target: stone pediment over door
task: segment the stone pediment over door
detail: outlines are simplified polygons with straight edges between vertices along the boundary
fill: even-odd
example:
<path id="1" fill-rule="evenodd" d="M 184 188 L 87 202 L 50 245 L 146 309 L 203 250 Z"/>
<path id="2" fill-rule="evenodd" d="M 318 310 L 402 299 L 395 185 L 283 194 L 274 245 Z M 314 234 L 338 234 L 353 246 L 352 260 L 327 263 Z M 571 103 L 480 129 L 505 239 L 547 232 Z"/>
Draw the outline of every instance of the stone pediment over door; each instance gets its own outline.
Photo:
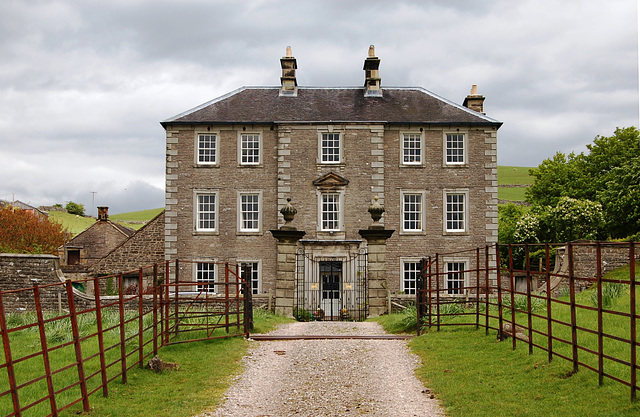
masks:
<path id="1" fill-rule="evenodd" d="M 313 185 L 317 187 L 322 190 L 334 190 L 342 188 L 348 185 L 349 181 L 341 176 L 333 172 L 329 172 L 313 181 Z"/>

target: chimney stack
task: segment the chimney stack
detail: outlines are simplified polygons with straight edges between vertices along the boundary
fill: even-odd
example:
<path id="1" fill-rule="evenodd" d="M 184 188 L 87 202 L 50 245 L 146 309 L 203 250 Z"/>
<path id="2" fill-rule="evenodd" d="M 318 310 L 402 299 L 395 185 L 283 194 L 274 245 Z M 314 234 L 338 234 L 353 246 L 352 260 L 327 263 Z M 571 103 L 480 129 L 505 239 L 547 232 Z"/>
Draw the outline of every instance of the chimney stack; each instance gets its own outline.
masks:
<path id="1" fill-rule="evenodd" d="M 108 207 L 104 206 L 99 206 L 98 209 L 98 221 L 107 221 L 109 217 L 108 214 Z"/>
<path id="2" fill-rule="evenodd" d="M 463 103 L 463 106 L 480 113 L 485 114 L 483 110 L 483 104 L 485 97 L 477 93 L 477 85 L 472 85 L 470 94 L 466 97 Z"/>
<path id="3" fill-rule="evenodd" d="M 280 96 L 297 96 L 297 83 L 295 73 L 296 68 L 297 70 L 297 64 L 296 60 L 292 55 L 291 47 L 287 45 L 286 52 L 286 56 L 281 58 L 281 66 L 282 70 L 281 85 Z"/>
<path id="4" fill-rule="evenodd" d="M 365 78 L 365 97 L 382 97 L 382 91 L 380 85 L 379 68 L 380 60 L 375 55 L 374 45 L 369 46 L 368 56 L 364 62 Z"/>

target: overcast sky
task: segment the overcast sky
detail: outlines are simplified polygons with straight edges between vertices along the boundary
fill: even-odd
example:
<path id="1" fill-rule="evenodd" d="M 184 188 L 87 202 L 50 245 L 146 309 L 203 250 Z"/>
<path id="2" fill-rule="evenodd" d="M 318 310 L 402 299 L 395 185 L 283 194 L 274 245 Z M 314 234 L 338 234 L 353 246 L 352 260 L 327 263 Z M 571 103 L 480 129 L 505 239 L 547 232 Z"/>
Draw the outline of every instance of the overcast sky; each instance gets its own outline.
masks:
<path id="1" fill-rule="evenodd" d="M 370 44 L 375 44 L 383 86 L 421 86 L 460 105 L 474 83 L 485 97 L 486 115 L 505 123 L 499 131 L 499 165 L 535 166 L 558 151 L 581 152 L 598 135 L 610 136 L 617 127 L 638 126 L 638 17 L 636 0 L 491 0 L 426 0 L 422 1 L 360 0 L 263 0 L 241 1 L 181 0 L 38 1 L 1 0 L 0 13 L 0 199 L 16 199 L 38 206 L 73 201 L 84 204 L 89 215 L 95 190 L 95 205 L 110 205 L 110 214 L 164 206 L 165 134 L 159 122 L 242 86 L 276 86 L 281 74 L 279 62 L 289 44 L 298 63 L 297 79 L 300 86 L 361 86 L 364 81 L 363 63 Z"/>

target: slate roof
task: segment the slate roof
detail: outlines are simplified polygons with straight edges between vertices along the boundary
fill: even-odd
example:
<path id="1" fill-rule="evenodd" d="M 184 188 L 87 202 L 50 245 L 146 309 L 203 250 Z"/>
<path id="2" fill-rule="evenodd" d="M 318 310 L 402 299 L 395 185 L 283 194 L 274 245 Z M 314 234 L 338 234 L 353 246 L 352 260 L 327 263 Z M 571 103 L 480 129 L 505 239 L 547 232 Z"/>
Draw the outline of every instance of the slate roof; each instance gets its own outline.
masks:
<path id="1" fill-rule="evenodd" d="M 489 125 L 499 127 L 503 123 L 440 97 L 422 88 L 383 88 L 383 97 L 365 97 L 363 87 L 327 88 L 298 87 L 297 96 L 280 96 L 280 87 L 243 87 L 235 91 L 161 122 L 164 128 L 170 124 L 202 124 L 207 123 L 266 124 L 281 122 L 302 123 L 325 122 L 376 122 L 392 124 L 424 124 Z"/>

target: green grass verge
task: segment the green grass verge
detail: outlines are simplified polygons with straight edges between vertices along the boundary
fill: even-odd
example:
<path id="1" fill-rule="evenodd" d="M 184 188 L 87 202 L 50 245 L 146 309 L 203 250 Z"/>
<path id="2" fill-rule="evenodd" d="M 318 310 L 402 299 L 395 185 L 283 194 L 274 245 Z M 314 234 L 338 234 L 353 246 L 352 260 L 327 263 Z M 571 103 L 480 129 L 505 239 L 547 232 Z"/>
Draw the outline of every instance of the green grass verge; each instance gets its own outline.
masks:
<path id="1" fill-rule="evenodd" d="M 473 326 L 445 326 L 438 332 L 434 327 L 423 335 L 412 340 L 410 347 L 422 360 L 422 365 L 417 374 L 441 401 L 450 416 L 538 416 L 542 415 L 561 416 L 634 416 L 640 414 L 640 402 L 630 403 L 630 388 L 605 377 L 603 386 L 598 386 L 598 373 L 581 367 L 578 373 L 572 375 L 572 363 L 556 356 L 550 364 L 546 352 L 537 348 L 529 356 L 527 343 L 518 340 L 516 351 L 512 350 L 512 341 L 497 342 L 495 331 L 476 330 Z M 606 333 L 625 339 L 630 339 L 630 319 L 608 314 L 603 317 L 603 328 Z M 611 310 L 629 312 L 629 288 L 625 285 L 623 291 L 604 291 Z M 628 344 L 605 338 L 604 343 L 605 353 L 620 360 L 630 361 L 630 349 Z M 384 316 L 377 319 L 388 332 L 403 332 L 409 313 Z M 630 369 L 613 360 L 604 359 L 604 372 L 628 381 Z M 577 308 L 577 326 L 597 330 L 597 317 L 595 312 Z M 570 310 L 568 306 L 552 303 L 552 318 L 566 323 L 570 322 Z M 597 336 L 585 331 L 578 331 L 579 345 L 597 351 Z M 552 332 L 555 337 L 571 341 L 571 327 L 553 322 Z M 594 306 L 594 289 L 576 295 L 577 304 Z M 607 274 L 607 279 L 629 280 L 629 267 L 625 266 Z M 571 358 L 571 346 L 554 340 L 553 351 Z M 580 350 L 579 361 L 597 368 L 597 356 Z M 474 323 L 474 316 L 454 316 L 442 319 L 447 323 Z M 547 333 L 547 320 L 532 318 L 532 328 Z M 547 303 L 543 300 L 532 300 L 539 314 L 544 314 Z M 526 314 L 517 313 L 515 321 L 525 327 L 527 320 Z M 546 337 L 534 334 L 534 343 L 546 346 Z M 518 296 L 515 301 L 517 308 L 524 308 L 526 297 Z M 505 308 L 504 317 L 510 320 L 511 312 Z M 493 318 L 490 325 L 499 327 Z M 640 299 L 636 305 L 640 310 Z"/>
<path id="2" fill-rule="evenodd" d="M 158 353 L 163 360 L 178 363 L 180 367 L 178 371 L 166 371 L 158 375 L 146 368 L 133 367 L 128 373 L 128 384 L 123 385 L 119 376 L 109 385 L 109 398 L 104 398 L 100 390 L 89 398 L 92 416 L 190 416 L 214 407 L 219 403 L 233 376 L 241 371 L 241 360 L 250 343 L 241 337 L 230 338 L 179 344 L 160 348 Z M 33 327 L 9 335 L 14 359 L 31 354 L 37 355 L 14 365 L 18 385 L 44 375 L 42 356 L 36 354 L 41 349 L 37 328 Z M 71 341 L 70 321 L 66 319 L 49 323 L 45 326 L 49 348 Z M 45 380 L 40 381 L 18 390 L 22 407 L 46 396 L 47 388 Z M 265 332 L 279 324 L 290 320 L 256 309 L 254 313 L 255 321 L 255 332 Z M 119 341 L 118 320 L 117 311 L 104 311 L 103 322 L 105 328 L 117 327 L 105 333 L 105 346 L 111 346 Z M 50 352 L 52 369 L 59 369 L 75 361 L 75 352 L 72 345 Z M 74 366 L 53 376 L 54 388 L 60 389 L 77 381 L 78 375 Z M 6 317 L 10 329 L 35 321 L 35 313 L 12 313 Z M 79 318 L 79 330 L 82 338 L 96 331 L 95 318 L 82 314 Z M 132 351 L 136 344 L 138 321 L 134 320 L 126 324 L 125 333 L 127 338 L 133 336 L 133 340 L 127 342 L 127 352 Z M 56 396 L 59 407 L 81 397 L 77 386 Z M 49 403 L 45 401 L 24 412 L 23 416 L 38 416 L 50 414 Z M 82 341 L 82 351 L 85 358 L 97 352 L 96 337 Z M 12 413 L 11 395 L 5 395 L 0 398 L 0 415 L 7 415 Z M 85 360 L 85 375 L 91 374 L 99 369 L 99 358 Z M 120 353 L 118 347 L 106 351 L 107 365 L 117 360 Z M 76 404 L 60 414 L 67 416 L 75 415 L 82 410 L 81 404 Z M 0 392 L 8 389 L 7 372 L 0 373 Z M 96 375 L 88 381 L 89 391 L 98 388 L 101 376 Z M 120 369 L 120 364 L 116 364 L 107 370 L 108 379 L 114 377 Z M 150 326 L 152 317 L 149 313 L 144 319 L 145 329 Z M 129 366 L 137 361 L 137 353 L 127 358 Z M 144 342 L 151 340 L 151 330 L 144 333 Z M 4 349 L 0 349 L 0 362 L 4 362 Z M 145 347 L 145 353 L 151 352 L 151 343 Z M 126 318 L 131 319 L 133 314 L 128 312 Z"/>
<path id="3" fill-rule="evenodd" d="M 527 167 L 503 166 L 498 166 L 498 185 L 516 185 L 533 184 L 533 177 L 529 176 L 529 170 L 533 168 Z"/>

